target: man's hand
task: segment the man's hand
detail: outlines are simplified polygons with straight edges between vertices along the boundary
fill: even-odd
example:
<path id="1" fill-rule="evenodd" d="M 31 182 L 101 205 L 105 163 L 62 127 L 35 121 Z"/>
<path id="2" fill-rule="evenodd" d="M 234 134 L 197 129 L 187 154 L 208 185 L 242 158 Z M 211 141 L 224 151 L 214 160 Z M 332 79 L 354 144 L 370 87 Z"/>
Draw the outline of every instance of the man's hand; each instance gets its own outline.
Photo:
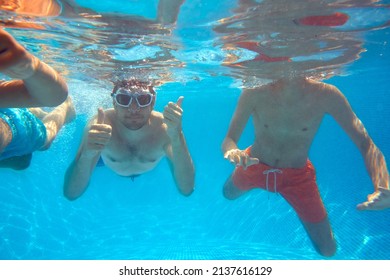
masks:
<path id="1" fill-rule="evenodd" d="M 177 101 L 176 103 L 170 102 L 166 105 L 163 112 L 164 122 L 167 132 L 168 135 L 171 139 L 172 140 L 179 136 L 182 130 L 182 116 L 183 112 L 182 108 L 181 108 L 184 97 L 180 96 Z"/>
<path id="2" fill-rule="evenodd" d="M 227 151 L 224 156 L 224 158 L 228 160 L 234 165 L 237 167 L 241 165 L 245 171 L 249 166 L 260 163 L 258 158 L 256 158 L 250 157 L 246 152 L 238 149 L 234 149 Z"/>
<path id="3" fill-rule="evenodd" d="M 108 124 L 104 124 L 105 114 L 103 109 L 99 108 L 98 110 L 97 121 L 96 123 L 91 125 L 89 129 L 86 146 L 86 149 L 89 151 L 101 152 L 105 147 L 110 140 L 111 138 L 112 127 Z"/>
<path id="4" fill-rule="evenodd" d="M 2 29 L 0 29 L 0 72 L 12 78 L 17 79 L 26 79 L 33 75 L 38 66 L 40 61 L 35 57 L 31 54 L 22 46 L 8 33 Z"/>
<path id="5" fill-rule="evenodd" d="M 372 194 L 369 195 L 367 201 L 358 205 L 357 204 L 357 209 L 360 210 L 383 210 L 389 208 L 390 208 L 390 190 L 386 188 L 380 187 L 378 187 L 377 191 L 376 191 Z"/>

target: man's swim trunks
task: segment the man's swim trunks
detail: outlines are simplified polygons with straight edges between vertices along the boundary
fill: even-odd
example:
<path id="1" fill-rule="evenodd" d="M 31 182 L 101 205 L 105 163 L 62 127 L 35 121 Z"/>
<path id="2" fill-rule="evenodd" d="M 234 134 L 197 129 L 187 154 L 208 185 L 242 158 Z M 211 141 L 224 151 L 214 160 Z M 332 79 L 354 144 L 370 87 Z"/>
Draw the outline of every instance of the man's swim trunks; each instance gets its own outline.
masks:
<path id="1" fill-rule="evenodd" d="M 12 134 L 12 142 L 0 153 L 0 160 L 10 158 L 16 156 L 21 156 L 29 154 L 43 147 L 45 143 L 47 133 L 46 128 L 40 120 L 27 109 L 14 108 L 10 109 L 0 109 L 0 118 L 10 127 Z"/>
<path id="2" fill-rule="evenodd" d="M 303 168 L 274 168 L 262 163 L 250 166 L 245 170 L 241 167 L 237 167 L 234 172 L 232 179 L 235 186 L 241 190 L 250 190 L 254 188 L 259 188 L 274 192 L 280 193 L 295 210 L 299 217 L 304 221 L 313 223 L 320 222 L 327 216 L 324 206 L 317 187 L 315 170 L 309 159 Z M 250 147 L 245 151 L 250 155 Z"/>

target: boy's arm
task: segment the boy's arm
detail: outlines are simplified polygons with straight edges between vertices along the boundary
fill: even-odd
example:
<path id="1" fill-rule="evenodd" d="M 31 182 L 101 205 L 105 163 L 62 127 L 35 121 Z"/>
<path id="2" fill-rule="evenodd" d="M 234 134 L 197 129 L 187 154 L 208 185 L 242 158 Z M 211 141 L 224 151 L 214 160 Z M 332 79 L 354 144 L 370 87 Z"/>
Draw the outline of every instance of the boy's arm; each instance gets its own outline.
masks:
<path id="1" fill-rule="evenodd" d="M 52 68 L 31 54 L 22 46 L 8 33 L 0 28 L 0 72 L 16 80 L 0 83 L 0 107 L 36 107 L 57 106 L 67 99 L 68 92 L 68 88 L 63 78 Z"/>
<path id="2" fill-rule="evenodd" d="M 242 166 L 245 168 L 251 165 L 256 164 L 260 161 L 256 158 L 249 157 L 246 152 L 238 148 L 237 144 L 242 133 L 248 121 L 248 120 L 254 109 L 254 105 L 253 94 L 257 94 L 249 91 L 244 91 L 241 95 L 229 126 L 228 132 L 222 143 L 222 150 L 224 157 L 236 166 Z"/>
<path id="3" fill-rule="evenodd" d="M 328 99 L 327 110 L 335 119 L 352 140 L 358 148 L 364 159 L 365 165 L 374 187 L 374 193 L 368 196 L 368 201 L 358 205 L 358 209 L 363 210 L 380 210 L 390 208 L 389 174 L 384 156 L 377 146 L 376 146 L 366 130 L 362 122 L 356 116 L 347 100 L 337 88 L 329 85 L 330 92 L 328 95 Z"/>

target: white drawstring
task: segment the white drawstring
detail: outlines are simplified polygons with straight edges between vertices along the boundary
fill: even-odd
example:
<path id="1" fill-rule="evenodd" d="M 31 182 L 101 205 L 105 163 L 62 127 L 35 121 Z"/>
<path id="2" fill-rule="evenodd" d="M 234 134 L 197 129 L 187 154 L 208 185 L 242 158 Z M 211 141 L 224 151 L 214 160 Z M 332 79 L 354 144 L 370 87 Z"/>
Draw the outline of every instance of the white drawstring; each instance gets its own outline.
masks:
<path id="1" fill-rule="evenodd" d="M 269 174 L 272 173 L 274 174 L 274 190 L 275 194 L 277 191 L 277 174 L 275 173 L 279 173 L 279 174 L 283 173 L 282 170 L 278 169 L 269 169 L 267 170 L 262 173 L 266 175 L 266 189 L 268 193 L 269 191 Z"/>

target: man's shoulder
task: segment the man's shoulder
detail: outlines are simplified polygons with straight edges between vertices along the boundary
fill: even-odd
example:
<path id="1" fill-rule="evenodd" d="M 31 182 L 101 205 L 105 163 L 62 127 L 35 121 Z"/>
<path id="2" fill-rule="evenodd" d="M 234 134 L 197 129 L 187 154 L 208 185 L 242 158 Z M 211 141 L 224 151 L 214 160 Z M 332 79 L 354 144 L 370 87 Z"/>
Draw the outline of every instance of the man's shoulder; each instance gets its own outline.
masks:
<path id="1" fill-rule="evenodd" d="M 151 122 L 157 124 L 158 124 L 162 123 L 164 118 L 162 113 L 157 111 L 152 111 L 151 116 Z"/>
<path id="2" fill-rule="evenodd" d="M 108 108 L 110 109 L 106 109 L 104 110 L 105 116 L 107 116 L 111 118 L 115 116 L 115 109 L 113 108 Z"/>
<path id="3" fill-rule="evenodd" d="M 166 130 L 166 126 L 164 124 L 164 118 L 162 113 L 157 111 L 152 111 L 152 113 L 150 117 L 150 121 L 149 132 L 155 136 L 157 138 L 162 139 L 166 139 L 162 141 L 168 141 Z"/>

